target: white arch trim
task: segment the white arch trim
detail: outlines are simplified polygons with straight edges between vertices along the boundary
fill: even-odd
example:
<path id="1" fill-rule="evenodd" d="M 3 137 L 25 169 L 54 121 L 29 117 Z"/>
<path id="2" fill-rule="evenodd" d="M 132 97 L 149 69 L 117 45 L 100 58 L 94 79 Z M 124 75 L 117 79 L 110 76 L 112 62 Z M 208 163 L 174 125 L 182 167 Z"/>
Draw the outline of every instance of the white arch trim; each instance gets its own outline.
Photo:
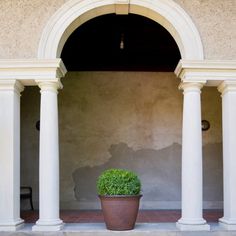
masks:
<path id="1" fill-rule="evenodd" d="M 175 40 L 180 50 L 182 59 L 191 60 L 201 60 L 204 58 L 202 42 L 197 29 L 188 15 L 181 7 L 172 0 L 129 0 L 124 1 L 118 0 L 70 0 L 63 5 L 50 19 L 44 30 L 40 40 L 38 51 L 38 58 L 43 59 L 52 59 L 59 58 L 64 45 L 71 33 L 83 23 L 97 16 L 112 13 L 116 13 L 116 6 L 121 3 L 128 6 L 129 12 L 147 17 L 159 23 L 168 30 Z"/>

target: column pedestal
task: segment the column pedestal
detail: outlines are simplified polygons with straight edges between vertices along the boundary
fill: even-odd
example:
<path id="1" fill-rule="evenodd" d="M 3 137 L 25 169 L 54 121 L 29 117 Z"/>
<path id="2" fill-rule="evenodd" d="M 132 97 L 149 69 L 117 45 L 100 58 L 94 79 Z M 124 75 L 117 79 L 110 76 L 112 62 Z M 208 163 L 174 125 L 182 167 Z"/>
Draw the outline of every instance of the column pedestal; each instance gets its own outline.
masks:
<path id="1" fill-rule="evenodd" d="M 224 188 L 224 214 L 223 218 L 219 219 L 219 224 L 223 227 L 228 230 L 236 230 L 236 81 L 225 81 L 219 86 L 218 90 L 222 93 L 222 106 L 223 140 L 223 180 Z"/>
<path id="2" fill-rule="evenodd" d="M 223 217 L 224 218 L 219 219 L 219 225 L 223 228 L 230 231 L 235 231 L 236 229 L 236 219 L 232 221 L 233 220 L 228 220 Z"/>
<path id="3" fill-rule="evenodd" d="M 186 224 L 186 222 L 183 218 L 183 222 L 182 220 L 180 220 L 176 223 L 176 227 L 180 230 L 183 231 L 209 231 L 210 229 L 210 225 L 207 224 L 205 220 L 201 221 L 202 222 L 198 224 L 197 225 L 195 221 L 193 222 L 189 222 L 189 224 Z"/>
<path id="4" fill-rule="evenodd" d="M 62 230 L 64 225 L 62 220 L 54 219 L 56 220 L 51 220 L 47 221 L 39 220 L 35 223 L 37 224 L 32 227 L 32 231 L 40 231 L 44 232 L 49 231 L 58 231 Z"/>
<path id="5" fill-rule="evenodd" d="M 40 188 L 39 211 L 39 219 L 36 224 L 32 229 L 34 231 L 57 231 L 62 229 L 63 225 L 62 221 L 59 217 L 59 152 L 58 129 L 58 112 L 57 95 L 57 91 L 61 84 L 58 82 L 43 82 L 38 85 L 41 89 L 41 98 L 40 121 L 40 171 L 39 184 Z"/>
<path id="6" fill-rule="evenodd" d="M 0 115 L 0 169 L 1 176 L 0 181 L 0 231 L 15 231 L 22 227 L 24 221 L 20 217 L 20 92 L 23 91 L 23 85 L 19 82 L 15 80 L 0 80 L 0 106 L 1 110 Z"/>
<path id="7" fill-rule="evenodd" d="M 177 222 L 176 226 L 181 230 L 186 231 L 195 231 L 210 230 L 210 227 L 202 217 L 202 144 L 201 121 L 201 107 L 200 94 L 203 83 L 196 83 L 191 82 L 187 83 L 181 83 L 180 88 L 184 90 L 183 118 L 182 141 L 182 215 L 181 219 Z"/>

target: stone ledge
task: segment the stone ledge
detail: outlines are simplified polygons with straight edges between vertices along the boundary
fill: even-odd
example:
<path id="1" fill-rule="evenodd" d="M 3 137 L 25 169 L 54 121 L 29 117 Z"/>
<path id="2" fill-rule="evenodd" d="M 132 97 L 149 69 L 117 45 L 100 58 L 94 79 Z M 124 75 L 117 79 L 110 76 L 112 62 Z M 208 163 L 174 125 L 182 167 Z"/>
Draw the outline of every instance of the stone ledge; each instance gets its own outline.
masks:
<path id="1" fill-rule="evenodd" d="M 24 228 L 16 232 L 0 232 L 0 236 L 30 236 L 28 235 L 37 236 L 44 236 L 48 235 L 53 236 L 95 236 L 93 235 L 100 236 L 112 236 L 112 235 L 116 236 L 120 235 L 125 236 L 131 235 L 132 236 L 143 236 L 147 235 L 148 236 L 185 236 L 189 235 L 194 236 L 236 236 L 236 231 L 229 231 L 225 230 L 216 223 L 210 224 L 211 230 L 209 231 L 191 231 L 185 232 L 179 231 L 176 227 L 175 223 L 144 223 L 136 224 L 135 230 L 127 231 L 111 231 L 106 229 L 104 223 L 81 223 L 71 224 L 67 223 L 62 231 L 52 232 L 33 232 L 32 229 L 33 224 L 25 224 Z"/>

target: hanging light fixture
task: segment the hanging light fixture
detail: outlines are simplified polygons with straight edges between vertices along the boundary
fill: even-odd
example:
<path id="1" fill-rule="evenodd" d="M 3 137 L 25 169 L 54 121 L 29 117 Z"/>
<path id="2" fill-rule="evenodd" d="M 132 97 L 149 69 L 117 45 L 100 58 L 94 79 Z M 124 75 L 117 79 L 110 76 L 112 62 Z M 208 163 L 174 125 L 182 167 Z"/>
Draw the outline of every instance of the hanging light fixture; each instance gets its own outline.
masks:
<path id="1" fill-rule="evenodd" d="M 120 48 L 122 51 L 124 48 L 124 33 L 121 34 Z"/>

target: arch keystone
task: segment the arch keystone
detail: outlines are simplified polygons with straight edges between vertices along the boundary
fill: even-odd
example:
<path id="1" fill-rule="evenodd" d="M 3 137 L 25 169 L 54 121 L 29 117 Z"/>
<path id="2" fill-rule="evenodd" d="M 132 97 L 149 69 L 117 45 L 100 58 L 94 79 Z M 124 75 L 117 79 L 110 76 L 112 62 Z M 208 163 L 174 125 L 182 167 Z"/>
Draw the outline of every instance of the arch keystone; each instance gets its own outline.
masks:
<path id="1" fill-rule="evenodd" d="M 129 8 L 130 0 L 115 0 L 115 11 L 117 12 L 114 12 L 118 15 L 125 15 L 129 14 Z"/>

